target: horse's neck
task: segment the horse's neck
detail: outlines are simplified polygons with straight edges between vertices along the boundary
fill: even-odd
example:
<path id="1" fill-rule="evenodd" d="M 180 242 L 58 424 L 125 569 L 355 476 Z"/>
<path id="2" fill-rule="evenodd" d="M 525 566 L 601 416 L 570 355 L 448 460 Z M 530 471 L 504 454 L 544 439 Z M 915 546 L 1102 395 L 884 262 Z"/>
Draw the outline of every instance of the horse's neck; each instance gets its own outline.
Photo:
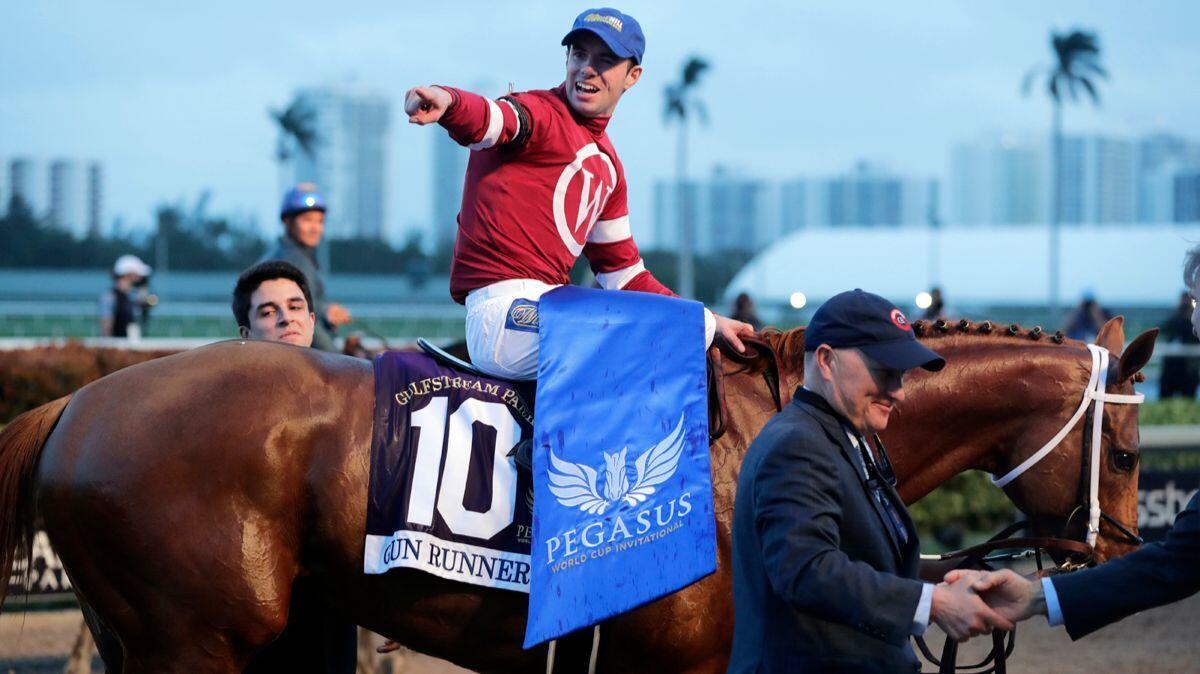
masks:
<path id="1" fill-rule="evenodd" d="M 1014 451 L 1029 444 L 1029 436 L 1050 438 L 1067 418 L 1076 387 L 1082 395 L 1083 381 L 1075 382 L 1081 376 L 1086 379 L 1086 367 L 1079 366 L 1088 356 L 1076 348 L 1048 343 L 1033 343 L 997 337 L 951 336 L 924 342 L 947 359 L 948 367 L 941 373 L 917 372 L 905 386 L 906 399 L 898 408 L 884 437 L 899 480 L 898 490 L 909 504 L 958 474 L 974 468 L 994 473 L 1012 466 Z"/>

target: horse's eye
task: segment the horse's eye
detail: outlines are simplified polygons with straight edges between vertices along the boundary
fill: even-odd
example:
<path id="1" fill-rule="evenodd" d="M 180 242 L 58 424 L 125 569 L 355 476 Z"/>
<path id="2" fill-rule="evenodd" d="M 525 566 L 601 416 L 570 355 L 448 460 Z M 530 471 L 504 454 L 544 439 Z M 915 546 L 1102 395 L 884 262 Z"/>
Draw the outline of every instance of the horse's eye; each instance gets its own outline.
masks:
<path id="1" fill-rule="evenodd" d="M 1121 472 L 1131 472 L 1136 468 L 1138 461 L 1138 457 L 1137 453 L 1114 449 L 1112 452 L 1112 459 L 1114 467 Z"/>

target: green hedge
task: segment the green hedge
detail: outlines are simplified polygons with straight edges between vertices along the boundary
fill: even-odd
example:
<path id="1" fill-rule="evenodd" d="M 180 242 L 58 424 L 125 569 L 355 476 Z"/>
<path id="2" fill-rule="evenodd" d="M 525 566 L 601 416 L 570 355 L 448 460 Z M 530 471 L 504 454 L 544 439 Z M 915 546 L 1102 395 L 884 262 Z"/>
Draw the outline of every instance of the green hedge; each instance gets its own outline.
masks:
<path id="1" fill-rule="evenodd" d="M 910 512 L 923 538 L 930 542 L 933 533 L 944 527 L 957 527 L 967 531 L 995 532 L 1018 516 L 1016 510 L 1005 494 L 991 483 L 988 475 L 980 471 L 970 471 L 955 477 L 911 506 Z M 1139 422 L 1140 426 L 1161 425 L 1200 424 L 1200 401 L 1177 398 L 1147 403 L 1139 409 Z M 937 545 L 923 545 L 929 551 Z"/>
<path id="2" fill-rule="evenodd" d="M 1172 398 L 1164 401 L 1149 402 L 1142 405 L 1139 411 L 1139 425 L 1143 426 L 1162 425 L 1200 425 L 1200 402 L 1193 399 Z"/>

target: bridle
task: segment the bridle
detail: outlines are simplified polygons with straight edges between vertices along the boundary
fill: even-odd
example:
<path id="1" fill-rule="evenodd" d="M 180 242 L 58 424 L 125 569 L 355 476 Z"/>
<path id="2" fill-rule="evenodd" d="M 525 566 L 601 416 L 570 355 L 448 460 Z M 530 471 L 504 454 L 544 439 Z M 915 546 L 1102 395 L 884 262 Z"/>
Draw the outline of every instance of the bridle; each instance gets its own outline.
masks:
<path id="1" fill-rule="evenodd" d="M 1104 404 L 1143 404 L 1144 394 L 1115 394 L 1106 392 L 1110 355 L 1106 348 L 1088 343 L 1091 360 L 1091 373 L 1078 407 L 1073 415 L 1059 431 L 1037 451 L 1001 477 L 992 477 L 993 484 L 1002 488 L 1010 484 L 1056 449 L 1082 419 L 1086 419 L 1081 452 L 1088 474 L 1086 502 L 1068 516 L 1061 538 L 1029 537 L 1011 537 L 1014 533 L 1028 526 L 1028 521 L 1021 521 L 1007 527 L 986 542 L 966 549 L 925 558 L 940 560 L 962 559 L 961 566 L 991 568 L 988 563 L 1033 556 L 1040 571 L 1042 550 L 1063 552 L 1076 556 L 1076 561 L 1064 563 L 1059 569 L 1070 570 L 1081 567 L 1093 558 L 1102 519 L 1118 530 L 1126 542 L 1139 546 L 1143 541 L 1132 529 L 1102 511 L 1099 494 Z M 915 638 L 920 651 L 944 674 L 962 670 L 981 670 L 977 674 L 997 673 L 1002 674 L 1006 671 L 1006 661 L 1013 651 L 1015 641 L 1011 632 L 1006 644 L 1004 632 L 993 632 L 993 650 L 979 663 L 960 667 L 956 665 L 958 643 L 947 638 L 940 659 L 934 656 L 921 636 Z M 1083 542 L 1066 538 L 1068 528 L 1074 516 L 1085 504 L 1088 512 L 1087 534 Z M 992 551 L 1020 549 L 1024 552 L 992 557 L 987 556 Z M 1086 431 L 1090 422 L 1091 436 Z"/>
<path id="2" fill-rule="evenodd" d="M 1091 373 L 1078 408 L 1062 429 L 1036 452 L 1001 477 L 991 479 L 997 487 L 1005 487 L 1043 459 L 1061 443 L 1094 404 L 1094 408 L 1091 412 L 1091 435 L 1089 444 L 1085 427 L 1084 450 L 1089 457 L 1088 484 L 1088 521 L 1085 542 L 1090 549 L 1094 550 L 1100 530 L 1100 522 L 1102 518 L 1115 526 L 1128 538 L 1139 543 L 1140 539 L 1126 526 L 1102 512 L 1099 498 L 1103 413 L 1105 403 L 1116 404 L 1142 404 L 1145 399 L 1144 394 L 1115 394 L 1106 392 L 1110 352 L 1103 347 L 1093 344 L 1087 344 L 1092 362 Z"/>

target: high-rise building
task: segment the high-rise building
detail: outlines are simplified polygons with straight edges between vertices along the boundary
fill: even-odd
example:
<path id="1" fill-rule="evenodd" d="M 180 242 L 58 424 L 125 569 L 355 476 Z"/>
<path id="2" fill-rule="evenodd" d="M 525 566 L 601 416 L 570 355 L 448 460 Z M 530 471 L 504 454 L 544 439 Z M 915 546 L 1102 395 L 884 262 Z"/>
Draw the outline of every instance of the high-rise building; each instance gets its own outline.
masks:
<path id="1" fill-rule="evenodd" d="M 1042 222 L 1046 216 L 1048 167 L 1044 139 L 1012 133 L 985 133 L 969 141 L 952 145 L 949 158 L 948 193 L 948 217 L 950 222 L 957 225 L 1020 224 Z"/>
<path id="2" fill-rule="evenodd" d="M 681 237 L 681 200 L 693 225 L 693 252 L 699 256 L 729 251 L 756 251 L 779 235 L 778 220 L 772 186 L 761 180 L 747 177 L 723 167 L 716 167 L 708 180 L 688 180 L 681 191 L 675 181 L 658 181 L 654 186 L 655 248 L 678 251 Z"/>
<path id="3" fill-rule="evenodd" d="M 1176 194 L 1175 179 L 1177 174 L 1183 173 L 1200 166 L 1200 145 L 1173 134 L 1158 132 L 1137 140 L 1138 191 L 1137 208 L 1137 219 L 1141 222 L 1168 222 L 1176 219 Z M 1179 195 L 1187 199 L 1185 190 Z"/>
<path id="4" fill-rule="evenodd" d="M 349 85 L 304 88 L 297 93 L 297 100 L 313 112 L 316 143 L 311 156 L 293 146 L 292 183 L 315 182 L 327 200 L 326 233 L 332 238 L 383 238 L 387 223 L 386 199 L 387 146 L 390 121 L 390 104 L 384 96 Z"/>
<path id="5" fill-rule="evenodd" d="M 103 168 L 99 162 L 92 162 L 87 165 L 87 193 L 86 220 L 88 232 L 92 233 L 111 234 L 104 230 L 103 219 L 103 191 L 104 187 L 103 174 Z"/>
<path id="6" fill-rule="evenodd" d="M 743 176 L 724 167 L 717 166 L 707 187 L 708 205 L 704 217 L 698 220 L 700 226 L 698 241 L 703 247 L 696 251 L 703 254 L 725 251 L 756 251 L 778 237 L 779 230 L 773 208 L 775 200 L 770 199 L 771 190 L 763 180 Z"/>
<path id="7" fill-rule="evenodd" d="M 854 226 L 894 226 L 912 224 L 925 224 L 936 216 L 938 188 L 936 181 L 902 177 L 860 161 L 852 171 L 838 176 L 785 181 L 780 190 L 780 234 L 807 227 Z"/>
<path id="8" fill-rule="evenodd" d="M 19 197 L 36 217 L 44 217 L 47 210 L 47 201 L 48 191 L 46 183 L 46 175 L 41 162 L 31 158 L 23 157 L 13 159 L 8 165 L 10 197 Z"/>
<path id="9" fill-rule="evenodd" d="M 59 159 L 51 162 L 49 168 L 49 206 L 46 219 L 53 225 L 69 232 L 79 239 L 92 234 L 101 234 L 101 168 L 97 162 L 84 162 L 68 159 Z"/>
<path id="10" fill-rule="evenodd" d="M 701 184 L 694 180 L 684 181 L 681 191 L 678 181 L 660 181 L 654 184 L 654 238 L 653 247 L 659 249 L 677 251 L 680 245 L 681 233 L 681 216 L 680 203 L 682 202 L 693 225 L 693 232 L 698 235 L 700 228 L 699 224 L 702 213 L 701 192 Z"/>
<path id="11" fill-rule="evenodd" d="M 1173 221 L 1178 222 L 1200 222 L 1200 167 L 1195 167 L 1190 169 L 1177 172 L 1173 177 L 1173 190 L 1174 204 Z"/>
<path id="12" fill-rule="evenodd" d="M 436 129 L 433 134 L 432 209 L 432 240 L 435 251 L 445 251 L 452 247 L 457 233 L 457 218 L 461 208 L 465 174 L 471 151 L 454 141 L 442 129 Z M 484 80 L 473 83 L 471 91 L 487 96 L 499 95 L 495 83 Z"/>
<path id="13" fill-rule="evenodd" d="M 1061 142 L 1061 160 L 1059 222 L 1066 224 L 1093 223 L 1099 224 L 1132 223 L 1136 218 L 1137 181 L 1136 152 L 1131 140 L 1101 136 L 1064 135 Z M 1047 217 L 1051 215 L 1052 203 L 1048 203 Z M 1053 170 L 1048 172 L 1053 182 Z"/>
<path id="14" fill-rule="evenodd" d="M 461 208 L 464 179 L 470 151 L 453 140 L 446 133 L 435 130 L 433 142 L 433 182 L 432 235 L 434 250 L 439 252 L 449 250 L 453 245 L 457 230 L 457 217 Z"/>

